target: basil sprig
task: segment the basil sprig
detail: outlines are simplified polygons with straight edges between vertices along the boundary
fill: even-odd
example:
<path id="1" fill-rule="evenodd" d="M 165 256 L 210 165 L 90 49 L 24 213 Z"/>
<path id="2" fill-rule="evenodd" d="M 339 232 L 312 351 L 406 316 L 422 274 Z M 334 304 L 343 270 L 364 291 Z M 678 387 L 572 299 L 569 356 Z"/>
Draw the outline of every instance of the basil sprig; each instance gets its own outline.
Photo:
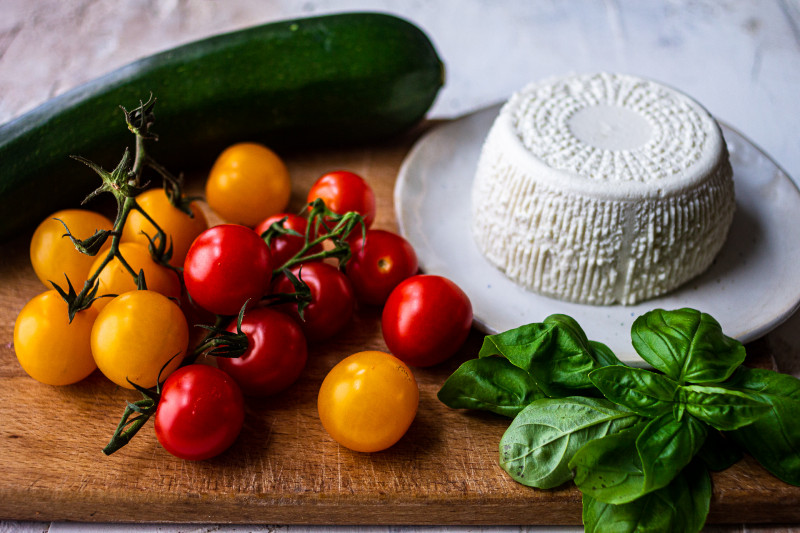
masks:
<path id="1" fill-rule="evenodd" d="M 710 470 L 723 470 L 738 461 L 744 448 L 778 479 L 800 486 L 800 402 L 800 380 L 776 372 L 740 367 L 746 355 L 741 343 L 723 334 L 720 324 L 709 315 L 693 309 L 666 310 L 656 309 L 634 320 L 631 333 L 633 348 L 654 370 L 624 365 L 607 346 L 588 339 L 576 320 L 564 315 L 551 315 L 543 321 L 486 337 L 477 359 L 466 361 L 444 384 L 438 396 L 449 407 L 488 410 L 514 419 L 499 443 L 499 465 L 516 481 L 535 488 L 554 488 L 572 479 L 583 494 L 583 518 L 586 531 L 700 531 L 705 523 L 711 496 Z"/>

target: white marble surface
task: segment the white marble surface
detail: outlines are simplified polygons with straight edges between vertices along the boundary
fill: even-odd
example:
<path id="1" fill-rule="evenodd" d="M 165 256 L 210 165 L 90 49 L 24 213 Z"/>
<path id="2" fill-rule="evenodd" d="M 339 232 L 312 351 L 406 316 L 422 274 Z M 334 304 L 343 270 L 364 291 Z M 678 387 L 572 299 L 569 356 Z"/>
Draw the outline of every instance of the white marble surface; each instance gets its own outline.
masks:
<path id="1" fill-rule="evenodd" d="M 4 122 L 73 87 L 139 57 L 208 35 L 283 18 L 350 10 L 377 10 L 395 13 L 414 21 L 430 35 L 447 66 L 447 83 L 432 110 L 431 117 L 454 117 L 505 99 L 511 92 L 532 80 L 568 72 L 619 71 L 654 78 L 691 94 L 720 119 L 740 131 L 770 154 L 797 182 L 800 173 L 800 0 L 562 0 L 303 0 L 0 0 L 0 122 Z M 101 531 L 222 532 L 263 531 L 337 533 L 353 528 L 250 526 L 132 526 L 0 522 L 0 531 L 49 532 Z M 775 342 L 789 356 L 782 369 L 800 373 L 800 317 L 794 316 L 777 333 Z M 574 531 L 574 528 L 464 528 L 436 528 L 442 532 Z M 376 527 L 357 530 L 371 533 L 428 531 L 432 528 Z M 789 531 L 785 529 L 740 527 L 737 531 Z"/>

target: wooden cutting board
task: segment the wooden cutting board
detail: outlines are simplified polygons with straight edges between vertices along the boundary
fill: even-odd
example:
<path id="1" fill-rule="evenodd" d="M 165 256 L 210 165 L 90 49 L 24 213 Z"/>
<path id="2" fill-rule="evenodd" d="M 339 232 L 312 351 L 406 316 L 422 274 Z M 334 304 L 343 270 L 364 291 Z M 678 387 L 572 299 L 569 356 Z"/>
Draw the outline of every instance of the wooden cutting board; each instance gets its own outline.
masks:
<path id="1" fill-rule="evenodd" d="M 491 415 L 450 410 L 435 397 L 445 378 L 463 361 L 476 356 L 482 337 L 476 330 L 456 356 L 435 368 L 413 370 L 420 387 L 420 411 L 406 436 L 391 449 L 375 454 L 356 453 L 337 445 L 323 430 L 316 413 L 316 393 L 327 371 L 344 356 L 366 349 L 387 350 L 380 331 L 379 309 L 359 309 L 350 327 L 331 341 L 311 347 L 308 364 L 298 383 L 276 398 L 247 400 L 245 428 L 234 446 L 219 457 L 203 462 L 187 462 L 172 457 L 157 444 L 150 422 L 129 445 L 109 458 L 100 452 L 116 426 L 127 400 L 134 401 L 140 397 L 109 382 L 97 372 L 80 384 L 59 388 L 43 385 L 29 378 L 19 367 L 13 350 L 13 322 L 25 302 L 43 289 L 29 265 L 26 234 L 0 248 L 0 424 L 0 518 L 55 521 L 346 524 L 580 524 L 581 495 L 571 483 L 554 490 L 534 490 L 515 483 L 497 466 L 498 441 L 510 421 Z M 346 168 L 365 176 L 377 194 L 377 228 L 396 230 L 392 194 L 397 168 L 421 129 L 392 143 L 357 149 L 285 154 L 293 179 L 292 209 L 300 209 L 311 183 L 325 171 Z M 778 481 L 748 457 L 727 471 L 713 476 L 714 493 L 709 521 L 719 523 L 770 522 L 800 522 L 800 489 Z M 751 344 L 749 364 L 770 366 L 770 359 L 763 342 Z M 190 185 L 201 191 L 203 176 L 196 175 Z"/>

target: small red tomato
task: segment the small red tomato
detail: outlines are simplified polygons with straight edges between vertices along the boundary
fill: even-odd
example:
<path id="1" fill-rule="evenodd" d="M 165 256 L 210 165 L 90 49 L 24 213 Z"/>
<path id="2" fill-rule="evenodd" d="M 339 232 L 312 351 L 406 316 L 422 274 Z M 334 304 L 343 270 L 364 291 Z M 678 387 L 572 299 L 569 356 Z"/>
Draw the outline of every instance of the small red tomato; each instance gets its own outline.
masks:
<path id="1" fill-rule="evenodd" d="M 247 336 L 249 347 L 243 355 L 237 358 L 217 357 L 217 363 L 219 368 L 231 376 L 238 383 L 244 395 L 257 396 L 267 396 L 283 391 L 295 382 L 304 368 L 307 360 L 307 350 L 305 338 L 299 324 L 289 316 L 269 308 L 254 308 L 246 311 L 241 326 L 242 332 Z M 226 328 L 230 332 L 236 332 L 236 319 Z"/>
<path id="2" fill-rule="evenodd" d="M 350 281 L 341 271 L 329 264 L 320 262 L 313 262 L 291 269 L 292 273 L 308 285 L 311 293 L 311 302 L 304 310 L 304 316 L 302 321 L 297 312 L 297 304 L 282 305 L 280 309 L 287 312 L 300 323 L 309 341 L 320 341 L 331 337 L 340 331 L 351 319 L 355 306 L 355 296 Z M 287 277 L 281 274 L 273 286 L 272 293 L 294 293 L 295 289 Z"/>
<path id="3" fill-rule="evenodd" d="M 323 199 L 327 207 L 334 213 L 341 214 L 352 211 L 356 211 L 363 216 L 366 227 L 370 227 L 374 220 L 376 211 L 374 192 L 362 177 L 352 172 L 341 170 L 323 175 L 313 184 L 306 199 L 310 204 L 317 198 Z"/>
<path id="4" fill-rule="evenodd" d="M 346 274 L 351 281 L 358 301 L 371 305 L 383 305 L 391 292 L 400 282 L 417 273 L 418 263 L 416 254 L 410 243 L 400 235 L 382 230 L 371 229 L 366 232 L 366 236 L 363 240 L 361 235 L 349 238 L 353 258 L 346 265 Z"/>
<path id="5" fill-rule="evenodd" d="M 442 362 L 455 353 L 465 340 L 470 330 L 473 316 L 471 303 L 466 294 L 453 282 L 443 277 L 431 275 L 417 275 L 409 278 L 399 284 L 392 292 L 386 302 L 382 315 L 382 330 L 385 342 L 391 353 L 411 366 L 430 366 Z"/>
<path id="6" fill-rule="evenodd" d="M 202 308 L 219 315 L 237 315 L 247 299 L 258 300 L 267 291 L 272 273 L 272 263 L 268 246 L 255 231 L 245 226 L 229 224 L 225 224 L 210 228 L 199 235 L 190 248 L 184 264 L 184 278 L 187 290 L 192 299 Z"/>
<path id="7" fill-rule="evenodd" d="M 274 269 L 280 268 L 304 248 L 305 238 L 293 235 L 277 235 L 271 241 L 269 245 Z M 307 220 L 300 216 L 286 213 L 282 213 L 267 218 L 263 221 L 255 228 L 255 232 L 259 235 L 263 235 L 269 228 L 273 224 L 280 221 L 285 218 L 283 228 L 293 230 L 304 236 L 307 229 Z M 320 252 L 324 249 L 320 244 L 311 249 L 304 255 L 308 255 Z M 315 238 L 312 234 L 311 239 Z"/>
<path id="8" fill-rule="evenodd" d="M 242 394 L 234 380 L 223 371 L 207 365 L 193 364 L 178 369 L 167 378 L 163 385 L 155 417 L 155 430 L 158 441 L 171 455 L 188 460 L 203 460 L 216 456 L 228 448 L 238 437 L 244 422 L 244 406 Z"/>

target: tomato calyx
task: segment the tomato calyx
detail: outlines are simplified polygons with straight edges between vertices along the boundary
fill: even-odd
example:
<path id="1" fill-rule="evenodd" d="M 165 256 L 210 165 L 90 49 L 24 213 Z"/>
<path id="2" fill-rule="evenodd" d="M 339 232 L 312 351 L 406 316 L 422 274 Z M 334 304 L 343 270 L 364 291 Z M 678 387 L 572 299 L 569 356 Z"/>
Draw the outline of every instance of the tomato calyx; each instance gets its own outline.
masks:
<path id="1" fill-rule="evenodd" d="M 163 366 L 159 372 L 156 386 L 152 388 L 145 388 L 131 381 L 127 380 L 134 388 L 142 394 L 142 399 L 135 402 L 127 402 L 121 419 L 108 444 L 103 449 L 103 453 L 108 456 L 127 445 L 130 441 L 156 411 L 161 397 L 161 390 L 164 382 L 161 378 L 163 372 L 178 354 L 176 354 Z"/>
<path id="2" fill-rule="evenodd" d="M 297 304 L 297 312 L 301 319 L 304 320 L 304 311 L 308 305 L 312 302 L 312 296 L 310 288 L 302 279 L 302 265 L 297 276 L 287 268 L 282 269 L 281 273 L 290 281 L 294 289 L 293 293 L 283 292 L 270 294 L 265 296 L 263 300 L 267 301 L 269 305 L 280 305 L 288 303 Z"/>
<path id="3" fill-rule="evenodd" d="M 198 356 L 205 352 L 208 356 L 231 358 L 241 357 L 249 348 L 249 342 L 247 337 L 241 328 L 246 309 L 250 301 L 249 299 L 242 307 L 238 315 L 236 323 L 236 332 L 233 333 L 226 330 L 223 326 L 225 319 L 223 316 L 218 316 L 215 326 L 210 326 L 202 324 L 197 324 L 198 327 L 208 330 L 209 334 L 200 342 L 193 352 L 192 357 L 192 362 Z"/>

